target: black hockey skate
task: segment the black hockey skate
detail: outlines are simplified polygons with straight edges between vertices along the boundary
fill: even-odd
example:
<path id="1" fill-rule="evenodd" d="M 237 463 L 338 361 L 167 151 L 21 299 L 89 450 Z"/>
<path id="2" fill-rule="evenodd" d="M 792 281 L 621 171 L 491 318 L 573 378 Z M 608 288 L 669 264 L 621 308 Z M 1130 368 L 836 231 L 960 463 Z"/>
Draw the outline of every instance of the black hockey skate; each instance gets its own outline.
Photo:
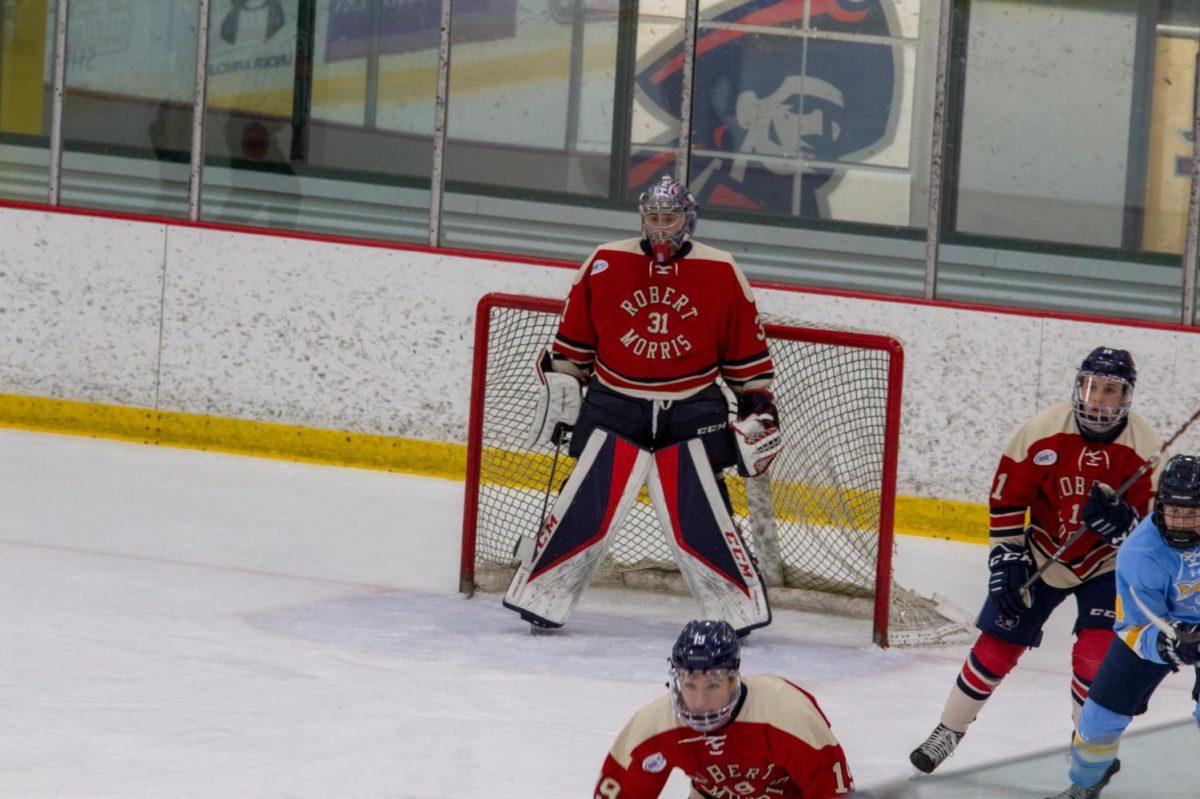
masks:
<path id="1" fill-rule="evenodd" d="M 931 773 L 945 760 L 951 755 L 965 734 L 954 731 L 939 723 L 925 741 L 910 753 L 910 761 L 920 772 Z"/>
<path id="2" fill-rule="evenodd" d="M 1046 799 L 1097 799 L 1100 795 L 1102 790 L 1108 783 L 1113 775 L 1120 770 L 1120 760 L 1115 758 L 1098 784 L 1090 788 L 1086 788 L 1077 784 L 1073 784 L 1063 791 Z"/>

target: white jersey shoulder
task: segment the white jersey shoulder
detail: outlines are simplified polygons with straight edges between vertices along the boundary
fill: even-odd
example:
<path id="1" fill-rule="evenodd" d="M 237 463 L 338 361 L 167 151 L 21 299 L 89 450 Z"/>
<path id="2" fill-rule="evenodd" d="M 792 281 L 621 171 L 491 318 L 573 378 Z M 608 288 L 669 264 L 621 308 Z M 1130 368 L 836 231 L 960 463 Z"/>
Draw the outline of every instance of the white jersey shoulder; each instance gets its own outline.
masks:
<path id="1" fill-rule="evenodd" d="M 814 748 L 838 744 L 837 739 L 814 702 L 799 688 L 780 677 L 767 675 L 755 675 L 742 678 L 747 687 L 746 701 L 735 721 L 767 724 L 789 734 Z"/>
<path id="2" fill-rule="evenodd" d="M 1024 424 L 1013 438 L 1005 452 L 1008 457 L 1018 461 L 1028 456 L 1034 442 L 1058 434 L 1080 434 L 1075 419 L 1073 403 L 1062 400 L 1042 410 Z M 1154 430 L 1143 417 L 1131 410 L 1125 428 L 1113 443 L 1128 446 L 1144 459 L 1148 459 L 1161 449 L 1162 441 Z M 1155 479 L 1162 466 L 1161 462 L 1156 466 Z"/>
<path id="3" fill-rule="evenodd" d="M 671 707 L 669 696 L 664 694 L 639 710 L 626 725 L 618 736 L 610 752 L 614 760 L 623 768 L 628 768 L 631 762 L 633 750 L 644 741 L 683 725 Z"/>
<path id="4" fill-rule="evenodd" d="M 615 241 L 600 245 L 596 251 L 612 251 L 624 253 L 631 253 L 646 256 L 641 247 L 641 237 L 634 237 Z"/>
<path id="5" fill-rule="evenodd" d="M 603 252 L 642 253 L 639 236 L 627 239 L 605 243 L 598 246 L 592 252 L 582 263 L 581 267 L 577 271 L 573 283 L 577 283 L 585 277 L 592 269 L 599 255 Z"/>
<path id="6" fill-rule="evenodd" d="M 747 300 L 753 302 L 754 298 L 749 282 L 740 268 L 736 263 L 731 253 L 692 240 L 692 249 L 686 258 L 690 258 L 721 262 L 727 264 L 732 271 Z"/>
<path id="7" fill-rule="evenodd" d="M 691 242 L 692 246 L 691 251 L 687 253 L 686 258 L 693 259 L 699 259 L 717 261 L 730 263 L 734 262 L 733 256 L 728 252 L 702 243 L 693 239 Z"/>
<path id="8" fill-rule="evenodd" d="M 1128 423 L 1116 441 L 1124 444 L 1135 450 L 1144 459 L 1148 459 L 1162 448 L 1162 442 L 1157 433 L 1143 417 L 1131 411 L 1128 416 Z M 1155 477 L 1164 463 L 1160 461 L 1155 471 Z"/>
<path id="9" fill-rule="evenodd" d="M 1078 428 L 1075 421 L 1073 405 L 1067 401 L 1061 401 L 1053 404 L 1034 415 L 1016 433 L 1005 451 L 1007 456 L 1019 462 L 1032 453 L 1028 451 L 1036 441 L 1061 433 L 1078 433 Z"/>

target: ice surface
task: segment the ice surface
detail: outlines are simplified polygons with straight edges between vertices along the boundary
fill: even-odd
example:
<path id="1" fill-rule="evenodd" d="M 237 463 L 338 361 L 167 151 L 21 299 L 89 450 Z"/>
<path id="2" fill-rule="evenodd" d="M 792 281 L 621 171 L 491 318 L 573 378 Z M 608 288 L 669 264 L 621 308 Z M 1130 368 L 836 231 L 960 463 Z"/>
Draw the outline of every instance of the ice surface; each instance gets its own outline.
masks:
<path id="1" fill-rule="evenodd" d="M 629 715 L 664 689 L 666 651 L 694 608 L 686 598 L 592 590 L 564 632 L 536 637 L 492 595 L 467 600 L 456 595 L 462 485 L 450 481 L 17 431 L 0 431 L 0 554 L 0 797 L 345 797 L 527 799 L 590 796 L 601 759 Z M 816 694 L 846 749 L 858 785 L 877 793 L 939 787 L 945 779 L 910 782 L 907 752 L 933 728 L 966 647 L 883 651 L 870 646 L 868 622 L 780 610 L 772 627 L 754 633 L 743 659 L 745 672 L 781 673 Z M 974 785 L 986 765 L 1065 747 L 1069 735 L 1070 615 L 1066 607 L 1051 622 L 1043 647 L 1030 653 L 998 692 L 944 771 Z M 905 538 L 898 545 L 897 577 L 912 589 L 943 592 L 972 613 L 984 595 L 986 568 L 980 546 Z M 1170 677 L 1132 731 L 1186 719 L 1191 712 L 1190 678 Z M 1065 767 L 1018 771 L 1030 789 L 1012 796 L 1044 797 L 1065 786 Z M 1193 748 L 1197 731 L 1187 725 L 1174 732 Z M 663 796 L 687 795 L 678 776 Z M 1120 792 L 1116 781 L 1105 798 L 1154 794 Z"/>

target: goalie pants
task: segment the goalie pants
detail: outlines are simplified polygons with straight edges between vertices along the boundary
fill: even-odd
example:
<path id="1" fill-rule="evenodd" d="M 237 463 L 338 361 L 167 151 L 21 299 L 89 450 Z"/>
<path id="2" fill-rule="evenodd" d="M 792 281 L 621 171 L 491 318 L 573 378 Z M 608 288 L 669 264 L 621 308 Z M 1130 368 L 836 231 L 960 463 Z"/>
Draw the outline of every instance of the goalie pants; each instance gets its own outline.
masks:
<path id="1" fill-rule="evenodd" d="M 718 473 L 737 464 L 736 446 L 729 426 L 729 405 L 725 395 L 717 385 L 713 384 L 682 400 L 670 401 L 651 400 L 628 396 L 604 386 L 594 376 L 589 383 L 580 413 L 572 434 L 569 454 L 577 459 L 594 429 L 601 428 L 611 431 L 650 451 L 697 438 L 701 439 L 713 471 Z"/>

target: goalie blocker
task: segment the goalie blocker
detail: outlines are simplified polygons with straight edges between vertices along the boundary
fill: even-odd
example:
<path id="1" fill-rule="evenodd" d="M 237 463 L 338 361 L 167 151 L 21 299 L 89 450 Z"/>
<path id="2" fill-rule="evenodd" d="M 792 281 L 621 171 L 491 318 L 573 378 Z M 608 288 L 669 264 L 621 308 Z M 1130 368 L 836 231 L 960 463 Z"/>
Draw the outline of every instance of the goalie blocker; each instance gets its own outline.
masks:
<path id="1" fill-rule="evenodd" d="M 705 617 L 725 619 L 741 634 L 770 623 L 771 614 L 765 586 L 726 507 L 702 443 L 694 439 L 652 453 L 604 429 L 592 430 L 572 475 L 563 488 L 536 538 L 523 536 L 516 548 L 521 562 L 502 603 L 536 627 L 562 627 L 601 564 L 613 533 L 620 529 L 642 486 L 646 483 L 666 538 L 684 578 Z"/>

